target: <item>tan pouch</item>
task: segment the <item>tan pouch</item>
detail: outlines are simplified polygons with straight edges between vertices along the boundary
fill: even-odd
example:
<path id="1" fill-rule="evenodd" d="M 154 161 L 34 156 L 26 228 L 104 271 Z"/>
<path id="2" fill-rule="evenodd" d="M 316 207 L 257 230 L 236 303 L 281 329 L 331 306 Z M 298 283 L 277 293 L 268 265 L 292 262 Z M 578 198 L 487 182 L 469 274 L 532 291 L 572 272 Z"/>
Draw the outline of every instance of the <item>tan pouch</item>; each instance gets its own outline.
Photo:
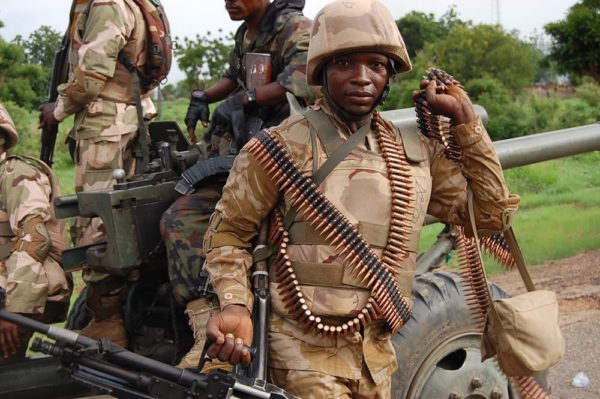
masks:
<path id="1" fill-rule="evenodd" d="M 559 329 L 558 304 L 556 295 L 553 291 L 536 290 L 513 297 L 494 300 L 486 321 L 481 344 L 482 361 L 495 356 L 503 372 L 509 376 L 529 376 L 541 371 L 545 370 L 559 362 L 565 351 L 565 342 Z"/>

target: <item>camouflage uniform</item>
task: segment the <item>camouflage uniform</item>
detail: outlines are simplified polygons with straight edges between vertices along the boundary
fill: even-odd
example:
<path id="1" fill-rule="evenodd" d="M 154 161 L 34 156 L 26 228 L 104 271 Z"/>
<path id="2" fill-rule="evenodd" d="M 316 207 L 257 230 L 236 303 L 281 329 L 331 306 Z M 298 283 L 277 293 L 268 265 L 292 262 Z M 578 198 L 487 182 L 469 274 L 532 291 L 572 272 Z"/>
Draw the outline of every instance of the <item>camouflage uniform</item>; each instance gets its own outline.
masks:
<path id="1" fill-rule="evenodd" d="M 71 276 L 65 274 L 61 265 L 61 252 L 67 247 L 64 223 L 56 219 L 51 204 L 52 199 L 60 193 L 55 176 L 46 164 L 36 159 L 22 156 L 9 156 L 4 152 L 0 157 L 0 245 L 3 249 L 0 261 L 0 290 L 6 290 L 6 310 L 27 315 L 31 317 L 49 322 L 63 321 L 66 315 L 72 288 Z M 21 344 L 16 357 L 23 357 L 33 331 L 19 327 Z M 0 105 L 0 129 L 8 127 L 14 129 L 14 125 L 2 105 Z M 40 227 L 40 223 L 44 223 L 45 229 Z"/>
<path id="2" fill-rule="evenodd" d="M 463 169 L 446 158 L 440 145 L 414 133 L 397 135 L 397 140 L 403 144 L 415 185 L 411 251 L 395 271 L 401 292 L 410 295 L 415 268 L 418 239 L 426 212 L 454 224 L 463 224 L 466 220 L 466 186 L 468 180 L 476 198 L 480 216 L 478 222 L 496 230 L 503 228 L 500 215 L 508 208 L 515 207 L 514 198 L 510 196 L 491 142 L 482 123 L 478 120 L 458 127 L 466 165 Z M 277 291 L 277 283 L 271 282 L 272 312 L 270 323 L 269 359 L 272 378 L 294 394 L 304 398 L 323 397 L 323 391 L 338 397 L 352 396 L 349 392 L 337 392 L 339 388 L 322 382 L 331 376 L 367 384 L 378 397 L 389 397 L 390 378 L 397 365 L 389 331 L 381 320 L 367 326 L 364 331 L 335 338 L 306 332 L 287 312 Z M 211 221 L 204 243 L 207 255 L 207 267 L 222 308 L 230 304 L 242 304 L 252 309 L 252 295 L 248 282 L 248 272 L 252 264 L 250 248 L 260 222 L 277 206 L 285 216 L 290 207 L 289 199 L 281 196 L 281 191 L 269 178 L 253 156 L 244 149 L 238 156 Z M 375 134 L 372 130 L 367 137 L 368 147 L 361 143 L 331 173 L 320 186 L 321 191 L 361 232 L 361 227 L 387 234 L 391 212 L 390 185 Z M 308 283 L 300 281 L 307 301 L 314 314 L 332 318 L 349 315 L 364 306 L 369 294 L 364 284 L 345 274 L 339 287 L 320 286 L 315 277 Z M 313 141 L 307 120 L 301 116 L 291 118 L 271 130 L 280 138 L 301 168 L 309 175 L 328 159 L 322 143 Z M 291 240 L 287 250 L 292 262 L 303 264 L 320 264 L 322 272 L 329 266 L 344 263 L 335 249 L 318 240 L 318 233 L 309 229 L 301 216 L 297 216 L 290 231 L 297 225 L 304 232 L 289 235 Z M 323 110 L 334 121 L 342 140 L 351 133 L 323 100 L 313 108 Z M 375 252 L 380 256 L 382 249 L 378 235 L 363 234 Z"/>
<path id="3" fill-rule="evenodd" d="M 200 284 L 199 275 L 205 258 L 202 248 L 202 238 L 215 205 L 220 196 L 226 178 L 222 177 L 205 183 L 191 195 L 187 195 L 177 200 L 164 214 L 161 220 L 161 229 L 166 246 L 169 259 L 169 273 L 175 297 L 180 304 L 191 304 L 186 311 L 195 335 L 204 334 L 204 329 L 196 326 L 203 326 L 208 319 L 211 313 L 219 309 L 217 299 L 203 299 L 197 290 Z M 275 81 L 298 98 L 312 101 L 315 92 L 307 85 L 305 75 L 310 21 L 300 13 L 293 12 L 280 14 L 272 21 L 263 21 L 263 28 L 253 42 L 245 41 L 246 23 L 242 24 L 235 34 L 235 47 L 230 56 L 229 67 L 223 77 L 237 82 L 238 86 L 232 95 L 247 88 L 246 73 L 243 60 L 246 53 L 267 53 L 271 55 L 272 67 L 270 81 Z M 289 106 L 287 102 L 278 105 L 258 106 L 251 112 L 263 121 L 263 126 L 274 126 L 289 115 Z M 205 138 L 220 155 L 229 152 L 229 144 L 232 140 L 231 135 L 226 134 L 220 137 Z M 198 350 L 186 356 L 180 365 L 188 367 L 197 362 Z M 197 338 L 195 348 L 201 348 L 204 338 Z"/>
<path id="4" fill-rule="evenodd" d="M 197 298 L 198 276 L 203 261 L 202 238 L 209 218 L 219 198 L 225 179 L 221 181 L 208 183 L 191 195 L 183 197 L 174 203 L 164 215 L 161 226 L 170 259 L 169 264 L 169 271 L 174 290 L 175 296 L 179 302 L 184 304 Z M 308 47 L 310 20 L 300 14 L 292 13 L 280 16 L 275 20 L 275 29 L 263 32 L 251 43 L 244 43 L 246 24 L 242 24 L 235 35 L 236 39 L 235 50 L 231 53 L 230 66 L 224 77 L 237 81 L 240 88 L 246 88 L 245 73 L 242 60 L 245 53 L 250 52 L 269 53 L 272 57 L 272 78 L 297 97 L 311 99 L 313 92 L 306 83 L 306 51 Z M 256 111 L 264 118 L 265 126 L 274 126 L 290 114 L 287 102 L 276 106 L 261 107 Z"/>
<path id="5" fill-rule="evenodd" d="M 131 74 L 117 58 L 120 52 L 138 68 L 146 63 L 147 28 L 141 9 L 131 0 L 92 0 L 78 17 L 69 56 L 70 76 L 69 81 L 59 87 L 59 96 L 54 115 L 59 122 L 71 115 L 76 115 L 71 135 L 76 141 L 75 161 L 76 165 L 75 183 L 77 192 L 110 188 L 115 182 L 112 171 L 117 168 L 125 169 L 126 176 L 131 176 L 135 170 L 133 147 L 138 134 L 138 120 Z M 84 266 L 83 275 L 85 283 L 93 283 L 88 294 L 88 306 L 99 321 L 120 312 L 120 302 L 116 299 L 110 305 L 97 296 L 115 295 L 123 290 L 124 282 L 122 278 L 112 277 Z M 101 219 L 78 218 L 76 225 L 77 246 L 102 241 L 103 235 Z M 144 118 L 149 121 L 156 113 L 149 92 L 141 94 Z M 90 301 L 90 294 L 96 295 L 94 305 Z"/>

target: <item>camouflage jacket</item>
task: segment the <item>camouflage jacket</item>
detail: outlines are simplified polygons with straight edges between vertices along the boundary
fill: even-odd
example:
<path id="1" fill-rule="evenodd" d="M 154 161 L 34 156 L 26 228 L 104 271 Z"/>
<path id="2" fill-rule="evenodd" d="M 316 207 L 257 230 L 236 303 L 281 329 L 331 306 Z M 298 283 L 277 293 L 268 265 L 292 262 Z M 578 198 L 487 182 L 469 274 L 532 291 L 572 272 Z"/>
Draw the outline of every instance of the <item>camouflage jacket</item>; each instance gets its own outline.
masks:
<path id="1" fill-rule="evenodd" d="M 246 75 L 246 69 L 244 65 L 244 56 L 248 53 L 270 53 L 272 67 L 269 81 L 276 81 L 287 90 L 299 98 L 313 100 L 315 94 L 307 84 L 305 75 L 311 21 L 296 10 L 292 12 L 278 14 L 274 21 L 263 20 L 257 38 L 250 43 L 245 40 L 247 28 L 245 22 L 240 26 L 235 35 L 235 46 L 230 55 L 229 67 L 223 76 L 237 82 L 239 87 L 245 89 L 247 88 Z M 261 107 L 257 111 L 268 126 L 272 126 L 280 122 L 289 115 L 289 109 L 287 103 L 275 106 Z M 270 7 L 274 7 L 273 3 Z"/>
<path id="2" fill-rule="evenodd" d="M 66 233 L 63 222 L 55 219 L 50 203 L 55 194 L 59 194 L 53 176 L 49 176 L 52 172 L 39 161 L 24 157 L 8 156 L 4 153 L 0 158 L 0 222 L 8 224 L 12 233 L 0 238 L 0 242 L 4 244 L 10 241 L 15 241 L 20 234 L 23 221 L 29 218 L 38 216 L 44 220 L 52 241 L 50 253 L 41 264 L 26 252 L 16 249 L 6 258 L 0 260 L 0 287 L 7 290 L 6 310 L 15 312 L 33 314 L 42 314 L 47 301 L 63 302 L 69 300 L 71 289 L 60 263 L 61 253 L 66 247 Z"/>
<path id="3" fill-rule="evenodd" d="M 502 217 L 507 208 L 515 209 L 518 198 L 510 195 L 490 139 L 480 120 L 456 128 L 465 158 L 464 166 L 460 166 L 445 158 L 441 145 L 413 132 L 396 132 L 396 140 L 402 143 L 409 167 L 413 190 L 409 206 L 411 214 L 410 251 L 394 270 L 402 295 L 410 296 L 415 269 L 418 238 L 427 212 L 453 224 L 464 224 L 467 219 L 466 193 L 467 181 L 474 194 L 478 226 L 498 230 L 504 229 Z M 238 155 L 205 237 L 204 247 L 207 254 L 207 267 L 222 307 L 231 304 L 241 304 L 252 308 L 252 297 L 247 278 L 252 261 L 249 249 L 261 222 L 276 206 L 286 215 L 291 201 L 270 178 L 246 146 Z M 321 336 L 305 330 L 288 314 L 277 293 L 277 283 L 271 282 L 273 312 L 270 321 L 270 362 L 272 367 L 316 371 L 345 378 L 360 378 L 363 358 L 376 383 L 380 383 L 397 368 L 389 331 L 380 320 L 368 325 L 362 335 L 357 332 L 341 337 Z M 375 132 L 371 130 L 367 136 L 368 145 L 360 144 L 332 171 L 318 188 L 361 232 L 376 254 L 380 255 L 388 237 L 389 222 L 392 212 L 390 184 Z M 319 265 L 319 271 L 307 282 L 298 275 L 307 304 L 314 314 L 326 317 L 346 317 L 362 307 L 368 298 L 364 283 L 343 272 L 339 282 L 332 286 L 323 282 L 333 279 L 321 274 L 329 266 L 344 263 L 343 258 L 334 248 L 319 240 L 318 232 L 305 228 L 298 241 L 291 232 L 304 221 L 304 215 L 298 214 L 290 231 L 290 242 L 287 252 L 293 264 Z M 324 146 L 311 132 L 307 120 L 302 116 L 293 116 L 271 130 L 285 145 L 302 170 L 310 175 L 329 158 Z M 334 122 L 343 141 L 351 132 L 347 126 L 332 113 L 325 101 L 318 101 L 314 109 L 322 109 Z M 383 231 L 383 245 L 379 242 Z"/>
<path id="4" fill-rule="evenodd" d="M 55 113 L 57 120 L 61 121 L 70 115 L 76 114 L 74 132 L 76 139 L 88 139 L 103 136 L 117 136 L 137 131 L 137 116 L 130 72 L 116 59 L 121 51 L 137 66 L 144 65 L 147 31 L 145 22 L 139 7 L 131 0 L 91 0 L 85 9 L 78 15 L 69 56 L 70 69 L 68 82 L 59 86 L 59 96 Z M 142 104 L 146 118 L 154 116 L 156 112 L 150 97 L 151 93 L 143 95 Z"/>

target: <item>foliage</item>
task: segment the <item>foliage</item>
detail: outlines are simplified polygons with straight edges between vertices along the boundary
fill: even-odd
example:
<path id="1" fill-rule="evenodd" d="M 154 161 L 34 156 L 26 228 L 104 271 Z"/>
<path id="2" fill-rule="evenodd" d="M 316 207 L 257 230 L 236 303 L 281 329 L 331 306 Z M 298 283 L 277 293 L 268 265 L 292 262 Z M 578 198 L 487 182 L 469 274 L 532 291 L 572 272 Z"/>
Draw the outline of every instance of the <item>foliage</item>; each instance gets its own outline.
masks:
<path id="1" fill-rule="evenodd" d="M 588 78 L 583 80 L 582 84 L 575 88 L 575 96 L 580 99 L 584 101 L 588 104 L 594 109 L 595 115 L 596 120 L 600 120 L 600 84 L 595 83 L 592 79 Z"/>
<path id="2" fill-rule="evenodd" d="M 29 35 L 28 39 L 23 39 L 21 35 L 16 36 L 13 43 L 23 47 L 26 57 L 26 61 L 27 63 L 39 65 L 47 70 L 51 70 L 53 67 L 55 53 L 59 46 L 63 36 L 58 32 L 54 30 L 49 26 L 44 25 Z"/>
<path id="3" fill-rule="evenodd" d="M 600 3 L 596 0 L 583 0 L 571 7 L 566 19 L 545 25 L 546 32 L 552 37 L 553 41 L 549 57 L 555 62 L 559 71 L 576 75 L 583 75 L 592 77 L 595 81 L 600 83 L 600 53 L 598 49 L 600 45 Z"/>
<path id="4" fill-rule="evenodd" d="M 0 37 L 0 101 L 12 101 L 21 106 L 32 109 L 38 107 L 47 97 L 53 54 L 58 45 L 59 35 L 47 26 L 43 26 L 30 35 L 28 40 L 24 40 L 19 36 L 10 44 Z"/>
<path id="5" fill-rule="evenodd" d="M 488 25 L 478 25 L 471 28 L 459 26 L 451 30 L 446 36 L 435 42 L 427 44 L 422 52 L 417 55 L 415 64 L 433 66 L 446 70 L 467 86 L 471 80 L 486 77 L 491 77 L 496 79 L 515 94 L 520 92 L 534 80 L 536 64 L 536 50 L 532 45 L 521 40 L 512 33 L 507 33 L 500 27 Z"/>
<path id="6" fill-rule="evenodd" d="M 409 56 L 412 60 L 416 55 L 427 43 L 435 41 L 445 36 L 454 26 L 471 26 L 471 21 L 463 21 L 458 18 L 455 7 L 450 7 L 446 13 L 436 21 L 433 13 L 428 14 L 417 11 L 412 11 L 396 21 L 398 27 L 406 45 Z"/>
<path id="7" fill-rule="evenodd" d="M 218 36 L 213 36 L 210 31 L 204 36 L 198 35 L 193 39 L 183 37 L 183 45 L 179 44 L 175 49 L 175 54 L 179 67 L 186 75 L 185 84 L 187 92 L 200 86 L 199 79 L 203 80 L 208 87 L 219 79 L 220 79 L 226 69 L 230 53 L 232 49 L 233 36 L 230 34 L 226 36 L 222 36 L 222 30 L 218 30 Z M 177 42 L 182 39 L 176 38 Z"/>

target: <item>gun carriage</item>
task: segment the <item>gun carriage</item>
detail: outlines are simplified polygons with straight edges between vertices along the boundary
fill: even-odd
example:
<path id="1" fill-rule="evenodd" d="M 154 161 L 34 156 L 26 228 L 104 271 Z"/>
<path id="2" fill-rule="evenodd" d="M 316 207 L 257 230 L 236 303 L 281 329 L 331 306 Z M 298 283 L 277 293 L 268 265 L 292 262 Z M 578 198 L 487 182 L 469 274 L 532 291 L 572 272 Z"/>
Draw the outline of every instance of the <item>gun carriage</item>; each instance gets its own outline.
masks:
<path id="1" fill-rule="evenodd" d="M 36 341 L 34 348 L 62 359 L 63 367 L 59 374 L 59 361 L 50 357 L 39 357 L 0 369 L 0 397 L 21 398 L 41 396 L 60 398 L 77 397 L 96 389 L 126 398 L 164 397 L 180 392 L 181 397 L 208 397 L 208 378 L 170 366 L 191 344 L 191 335 L 181 309 L 172 298 L 167 275 L 166 256 L 159 232 L 159 217 L 178 196 L 189 191 L 194 184 L 228 172 L 233 156 L 223 157 L 201 167 L 195 165 L 202 148 L 190 144 L 175 122 L 151 123 L 151 160 L 145 173 L 117 183 L 111 190 L 89 192 L 58 198 L 54 204 L 59 218 L 81 216 L 102 218 L 107 232 L 105 242 L 67 250 L 63 256 L 66 270 L 77 270 L 82 261 L 113 274 L 136 276 L 126 301 L 125 316 L 133 353 L 55 328 L 49 332 L 47 326 L 36 324 L 35 329 L 55 339 L 58 344 Z M 400 370 L 393 381 L 394 398 L 425 398 L 467 397 L 469 391 L 487 392 L 482 398 L 515 398 L 519 395 L 511 388 L 506 378 L 491 361 L 480 363 L 479 332 L 475 327 L 465 300 L 460 277 L 452 273 L 435 271 L 438 265 L 456 246 L 456 233 L 446 225 L 435 243 L 418 257 L 418 273 L 413 291 L 414 303 L 413 313 L 420 315 L 419 320 L 412 318 L 394 338 Z M 494 142 L 501 163 L 505 169 L 600 149 L 600 123 L 580 127 Z M 215 377 L 228 393 L 216 397 L 287 397 L 285 393 L 259 379 L 224 374 Z M 403 129 L 417 129 L 413 108 L 385 112 L 384 116 Z M 80 329 L 87 321 L 83 295 L 73 305 L 66 326 L 70 329 Z M 81 353 L 96 354 L 85 364 L 81 363 Z M 482 119 L 488 119 L 485 110 L 477 105 L 476 110 Z M 497 296 L 506 296 L 500 287 L 493 286 Z M 34 372 L 36 376 L 33 384 L 29 378 Z M 84 384 L 75 384 L 70 376 Z M 171 383 L 172 390 L 163 391 Z M 428 223 L 438 222 L 428 217 Z"/>

